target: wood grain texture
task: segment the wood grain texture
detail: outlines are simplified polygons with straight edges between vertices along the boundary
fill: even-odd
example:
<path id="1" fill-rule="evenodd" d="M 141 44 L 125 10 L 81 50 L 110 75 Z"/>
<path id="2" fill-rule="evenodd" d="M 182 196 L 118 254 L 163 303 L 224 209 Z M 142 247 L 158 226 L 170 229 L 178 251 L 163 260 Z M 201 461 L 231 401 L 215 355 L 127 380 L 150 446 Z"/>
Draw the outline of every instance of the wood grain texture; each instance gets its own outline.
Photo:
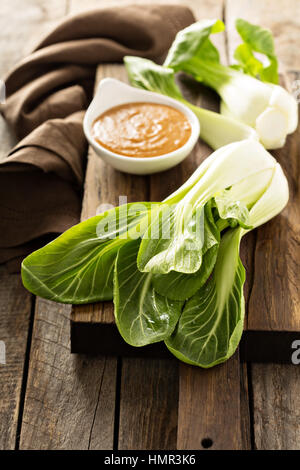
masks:
<path id="1" fill-rule="evenodd" d="M 0 340 L 6 343 L 6 365 L 0 365 L 0 387 L 1 391 L 0 412 L 0 449 L 15 449 L 16 443 L 19 414 L 22 410 L 22 387 L 24 366 L 26 370 L 26 355 L 27 343 L 30 325 L 32 297 L 22 286 L 19 275 L 15 274 L 11 275 L 6 272 L 5 268 L 1 266 L 0 273 Z M 25 9 L 22 0 L 1 0 L 0 29 L 0 48 L 1 52 L 0 71 L 0 78 L 3 79 L 11 68 L 32 49 L 33 45 L 38 42 L 40 33 L 48 30 L 65 12 L 66 2 L 59 0 L 51 0 L 51 4 L 45 0 L 27 0 Z M 15 143 L 15 139 L 1 115 L 0 118 L 0 160 L 4 159 L 11 148 Z"/>
<path id="2" fill-rule="evenodd" d="M 159 450 L 176 449 L 177 415 L 178 393 L 178 365 L 176 361 L 147 359 L 123 359 L 120 404 L 119 450 L 141 449 L 148 450 L 154 449 Z"/>
<path id="3" fill-rule="evenodd" d="M 262 450 L 300 450 L 300 396 L 299 392 L 300 376 L 300 367 L 291 365 L 287 366 L 271 364 L 265 365 L 254 364 L 252 367 L 253 385 L 254 401 L 254 420 L 255 448 Z"/>
<path id="4" fill-rule="evenodd" d="M 36 308 L 32 342 L 30 356 L 30 364 L 23 417 L 20 444 L 20 449 L 112 449 L 113 438 L 115 395 L 116 359 L 98 358 L 70 355 L 69 332 L 69 322 L 70 306 L 60 305 L 46 300 L 38 299 Z"/>
<path id="5" fill-rule="evenodd" d="M 252 446 L 251 437 L 252 433 L 251 412 L 251 401 L 249 389 L 249 383 L 248 372 L 249 364 L 243 363 L 240 368 L 240 419 L 241 441 L 241 448 L 244 450 L 251 450 Z"/>
<path id="6" fill-rule="evenodd" d="M 212 369 L 203 370 L 180 363 L 178 425 L 177 448 L 181 450 L 201 449 L 199 450 L 246 450 L 251 449 L 251 435 L 247 368 L 246 364 L 240 365 L 238 351 L 229 361 Z"/>
<path id="7" fill-rule="evenodd" d="M 290 198 L 288 206 L 281 215 L 256 231 L 256 238 L 254 242 L 255 269 L 253 273 L 252 289 L 248 311 L 248 328 L 264 330 L 268 328 L 275 330 L 282 328 L 299 332 L 300 313 L 299 302 L 299 263 L 300 259 L 299 238 L 299 156 L 298 151 L 300 135 L 298 129 L 296 134 L 289 137 L 284 149 L 274 152 L 275 157 L 280 161 L 289 180 Z M 255 364 L 251 366 L 252 398 L 254 429 L 254 444 L 257 449 L 300 449 L 299 422 L 299 390 L 300 382 L 299 367 L 270 364 Z M 268 0 L 262 2 L 258 0 L 248 1 L 226 0 L 226 21 L 229 32 L 228 39 L 229 55 L 233 57 L 233 52 L 240 39 L 234 29 L 234 21 L 236 17 L 242 17 L 270 28 L 274 34 L 276 51 L 282 66 L 289 72 L 289 82 L 298 88 L 300 64 L 298 49 L 300 34 L 299 7 L 300 3 L 296 0 L 280 0 L 275 3 Z M 289 342 L 287 349 L 292 346 Z"/>
<path id="8" fill-rule="evenodd" d="M 191 449 L 237 450 L 243 448 L 243 442 L 241 424 L 240 375 L 240 371 L 238 357 L 233 357 L 226 364 L 207 370 L 202 370 L 180 363 L 179 408 L 177 449 Z"/>
<path id="9" fill-rule="evenodd" d="M 24 370 L 27 343 L 31 313 L 32 296 L 24 289 L 17 274 L 11 275 L 7 273 L 5 268 L 1 266 L 0 271 L 0 340 L 4 341 L 6 350 L 6 364 L 0 364 L 0 388 L 1 392 L 0 409 L 0 449 L 14 449 L 16 444 L 16 438 L 20 405 L 22 381 Z"/>
<path id="10" fill-rule="evenodd" d="M 70 307 L 38 299 L 37 302 L 30 355 L 30 363 L 21 431 L 20 444 L 20 449 L 112 449 L 113 445 L 116 384 L 116 359 L 79 357 L 74 355 L 70 355 Z M 64 14 L 73 13 L 72 8 L 67 9 L 68 2 L 60 2 L 64 7 Z M 55 1 L 47 2 L 47 9 L 55 6 Z M 38 33 L 44 25 L 32 31 Z M 81 10 L 85 8 L 81 1 L 76 4 L 81 3 Z"/>

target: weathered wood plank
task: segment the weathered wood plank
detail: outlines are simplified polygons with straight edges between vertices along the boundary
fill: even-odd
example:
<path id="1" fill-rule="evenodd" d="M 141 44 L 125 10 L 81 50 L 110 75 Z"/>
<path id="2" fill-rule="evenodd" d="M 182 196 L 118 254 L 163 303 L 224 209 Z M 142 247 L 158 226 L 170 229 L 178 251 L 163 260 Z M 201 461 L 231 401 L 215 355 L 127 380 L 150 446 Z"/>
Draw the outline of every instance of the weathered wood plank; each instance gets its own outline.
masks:
<path id="1" fill-rule="evenodd" d="M 299 129 L 296 134 L 290 137 L 284 149 L 274 152 L 275 157 L 280 161 L 289 180 L 290 194 L 289 205 L 281 215 L 258 230 L 255 248 L 255 269 L 252 290 L 249 305 L 248 325 L 250 329 L 299 331 L 300 326 L 299 305 L 299 263 L 300 259 L 299 240 L 299 159 L 298 150 L 300 138 Z M 299 367 L 270 364 L 266 365 L 254 364 L 251 369 L 253 396 L 254 433 L 255 446 L 259 449 L 299 449 L 299 386 L 300 382 Z M 239 40 L 234 28 L 234 21 L 237 16 L 270 28 L 274 34 L 276 50 L 283 69 L 290 71 L 289 78 L 292 83 L 300 78 L 300 63 L 297 46 L 300 39 L 299 2 L 295 0 L 280 0 L 276 2 L 254 0 L 250 3 L 246 1 L 226 0 L 226 19 L 230 32 L 228 42 L 230 57 Z M 291 354 L 291 338 L 288 334 L 285 339 L 287 354 Z"/>
<path id="2" fill-rule="evenodd" d="M 241 448 L 244 450 L 250 450 L 252 447 L 251 437 L 252 435 L 251 414 L 250 399 L 249 387 L 248 370 L 249 364 L 243 362 L 240 369 L 240 402 L 241 436 Z"/>
<path id="3" fill-rule="evenodd" d="M 22 286 L 19 275 L 15 274 L 11 275 L 1 266 L 0 275 L 0 340 L 6 343 L 6 365 L 0 365 L 0 385 L 1 391 L 0 414 L 0 449 L 15 449 L 19 414 L 22 410 L 22 385 L 26 356 L 27 344 L 30 324 L 32 297 Z M 39 33 L 46 30 L 65 13 L 66 1 L 56 0 L 28 0 L 25 9 L 22 0 L 3 0 L 1 4 L 0 27 L 0 48 L 1 52 L 0 73 L 0 78 L 3 79 L 10 69 L 25 55 L 32 49 L 34 43 L 38 41 Z M 14 144 L 15 140 L 4 120 L 0 116 L 0 160 L 4 159 L 7 153 Z"/>
<path id="4" fill-rule="evenodd" d="M 69 335 L 69 322 L 70 306 L 55 304 L 49 301 L 37 299 L 30 357 L 30 363 L 20 442 L 20 449 L 111 449 L 113 445 L 113 437 L 115 393 L 116 359 L 111 359 L 70 355 Z"/>
<path id="5" fill-rule="evenodd" d="M 238 357 L 234 357 L 225 364 L 208 370 L 199 370 L 184 364 L 180 364 L 180 371 L 178 433 L 177 447 L 184 450 L 191 449 L 237 450 L 243 448 L 243 444 L 241 428 L 240 395 L 240 373 Z"/>
<path id="6" fill-rule="evenodd" d="M 291 365 L 280 365 L 272 364 L 264 365 L 254 364 L 252 368 L 254 403 L 254 418 L 255 448 L 262 450 L 300 450 L 300 396 L 299 392 L 300 376 L 300 367 Z"/>
<path id="7" fill-rule="evenodd" d="M 116 382 L 116 359 L 100 358 L 89 358 L 70 355 L 69 330 L 70 307 L 58 305 L 54 303 L 38 299 L 36 308 L 31 349 L 28 380 L 21 432 L 20 449 L 113 449 Z M 64 13 L 73 13 L 72 4 L 70 10 Z M 85 7 L 81 1 L 81 11 Z"/>
<path id="8" fill-rule="evenodd" d="M 180 363 L 178 426 L 177 448 L 182 450 L 195 449 L 230 450 L 251 449 L 249 398 L 248 393 L 248 382 L 246 364 L 240 365 L 238 351 L 229 361 L 212 369 L 203 370 Z"/>
<path id="9" fill-rule="evenodd" d="M 255 269 L 253 275 L 253 282 L 248 310 L 248 330 L 295 331 L 300 331 L 299 301 L 299 287 L 300 283 L 298 266 L 300 261 L 299 216 L 300 201 L 299 196 L 299 163 L 298 146 L 300 135 L 299 130 L 288 138 L 285 148 L 275 151 L 274 155 L 282 166 L 288 178 L 290 190 L 290 200 L 286 209 L 278 216 L 267 224 L 257 230 L 255 249 Z M 251 2 L 228 0 L 226 4 L 226 18 L 227 22 L 229 55 L 232 57 L 234 49 L 239 41 L 237 33 L 234 28 L 234 22 L 237 17 L 244 17 L 251 21 L 256 22 L 272 29 L 276 42 L 276 48 L 280 61 L 285 64 L 288 69 L 300 68 L 300 62 L 294 61 L 294 40 L 300 40 L 300 21 L 297 22 L 297 12 L 299 8 L 299 1 L 276 2 L 276 9 L 270 1 L 262 2 L 257 1 Z M 289 48 L 286 47 L 287 37 L 289 42 Z"/>
<path id="10" fill-rule="evenodd" d="M 148 359 L 139 359 L 123 359 L 121 389 L 119 443 L 118 448 L 122 450 L 139 449 L 149 450 L 153 449 L 158 450 L 176 449 L 178 389 L 178 366 L 177 361 Z"/>
<path id="11" fill-rule="evenodd" d="M 0 364 L 0 387 L 1 391 L 0 410 L 0 449 L 14 449 L 16 444 L 16 438 L 20 405 L 22 382 L 31 314 L 32 296 L 23 288 L 18 274 L 7 274 L 5 267 L 1 267 L 0 272 L 0 340 L 5 343 L 6 353 L 6 364 Z"/>

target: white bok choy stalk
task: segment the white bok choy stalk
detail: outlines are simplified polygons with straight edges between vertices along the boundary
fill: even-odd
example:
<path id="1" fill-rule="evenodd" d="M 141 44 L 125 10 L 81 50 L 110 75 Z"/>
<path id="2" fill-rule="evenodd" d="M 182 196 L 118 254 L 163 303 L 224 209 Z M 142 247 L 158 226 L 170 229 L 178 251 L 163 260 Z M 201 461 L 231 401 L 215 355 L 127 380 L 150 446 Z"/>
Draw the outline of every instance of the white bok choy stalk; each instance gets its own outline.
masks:
<path id="1" fill-rule="evenodd" d="M 132 56 L 125 56 L 124 61 L 130 81 L 133 86 L 154 92 L 164 94 L 181 102 L 187 106 L 194 112 L 198 119 L 200 124 L 200 137 L 215 150 L 230 143 L 252 138 L 258 141 L 258 136 L 255 130 L 249 126 L 229 116 L 224 116 L 209 110 L 196 106 L 185 100 L 179 88 L 175 82 L 175 76 L 174 71 L 170 68 L 161 66 L 156 64 L 150 60 Z"/>
<path id="2" fill-rule="evenodd" d="M 239 64 L 232 66 L 221 65 L 218 51 L 209 39 L 209 35 L 224 30 L 224 24 L 219 20 L 204 20 L 193 24 L 178 33 L 170 49 L 164 64 L 176 71 L 183 71 L 191 75 L 197 80 L 213 88 L 221 96 L 221 113 L 225 116 L 232 117 L 254 128 L 262 144 L 268 149 L 283 147 L 287 135 L 295 131 L 298 123 L 298 114 L 297 103 L 293 96 L 278 84 L 277 60 L 275 54 L 273 39 L 270 31 L 249 23 L 239 18 L 236 22 L 236 27 L 244 42 L 237 47 L 234 55 Z M 257 52 L 264 55 L 268 63 L 266 67 L 254 54 Z"/>

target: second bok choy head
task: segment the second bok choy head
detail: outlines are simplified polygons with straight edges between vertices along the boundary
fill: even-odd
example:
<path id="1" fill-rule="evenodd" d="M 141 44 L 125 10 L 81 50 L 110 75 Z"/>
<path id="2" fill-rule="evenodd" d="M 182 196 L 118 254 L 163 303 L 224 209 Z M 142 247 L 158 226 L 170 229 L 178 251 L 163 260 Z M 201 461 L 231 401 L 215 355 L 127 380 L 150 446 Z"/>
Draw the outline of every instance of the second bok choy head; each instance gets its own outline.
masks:
<path id="1" fill-rule="evenodd" d="M 232 117 L 254 128 L 262 144 L 268 149 L 283 147 L 287 135 L 295 131 L 298 123 L 298 112 L 296 99 L 278 84 L 277 62 L 272 35 L 270 31 L 238 18 L 236 22 L 236 28 L 243 41 L 237 48 L 234 55 L 237 62 L 234 66 L 221 65 L 218 51 L 210 40 L 210 35 L 221 31 L 225 28 L 223 22 L 219 20 L 204 20 L 193 24 L 178 33 L 170 49 L 164 64 L 176 71 L 183 71 L 191 75 L 197 80 L 215 89 L 221 98 L 221 113 L 226 116 Z M 257 58 L 255 53 L 264 54 L 267 66 Z"/>

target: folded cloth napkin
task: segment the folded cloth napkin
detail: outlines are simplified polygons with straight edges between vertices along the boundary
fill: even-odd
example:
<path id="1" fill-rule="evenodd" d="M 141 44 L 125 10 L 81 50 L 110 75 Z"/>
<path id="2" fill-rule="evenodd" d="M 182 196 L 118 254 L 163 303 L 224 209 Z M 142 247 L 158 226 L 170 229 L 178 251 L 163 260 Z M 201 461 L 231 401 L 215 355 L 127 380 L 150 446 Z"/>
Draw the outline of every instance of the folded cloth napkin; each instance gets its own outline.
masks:
<path id="1" fill-rule="evenodd" d="M 81 197 L 86 161 L 86 142 L 82 128 L 83 111 L 91 98 L 96 67 L 100 63 L 121 61 L 125 55 L 136 55 L 154 59 L 160 57 L 167 51 L 177 32 L 194 21 L 194 17 L 188 8 L 177 5 L 134 5 L 130 6 L 95 10 L 68 18 L 46 37 L 33 52 L 12 70 L 5 81 L 7 98 L 0 111 L 21 141 L 0 164 L 0 263 L 11 261 L 15 269 L 16 262 L 53 236 L 60 233 L 79 221 L 81 206 Z"/>

